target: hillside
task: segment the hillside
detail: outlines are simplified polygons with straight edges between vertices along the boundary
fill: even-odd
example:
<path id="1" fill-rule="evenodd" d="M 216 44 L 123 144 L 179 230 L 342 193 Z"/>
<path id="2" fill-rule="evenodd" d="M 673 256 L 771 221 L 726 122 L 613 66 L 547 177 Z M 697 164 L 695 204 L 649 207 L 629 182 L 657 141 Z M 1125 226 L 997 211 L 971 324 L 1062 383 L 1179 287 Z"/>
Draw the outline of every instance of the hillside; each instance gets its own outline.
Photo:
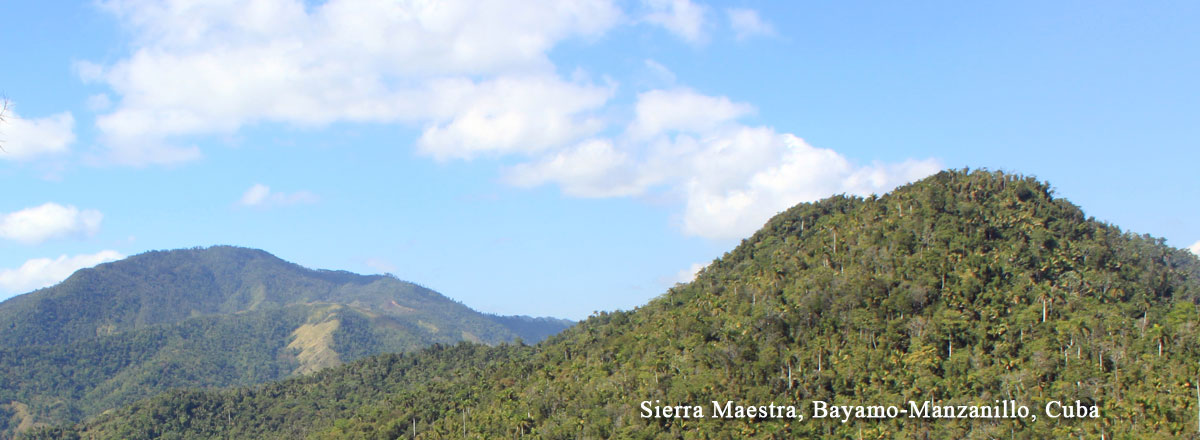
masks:
<path id="1" fill-rule="evenodd" d="M 519 339 L 537 341 L 568 326 L 569 322 L 545 318 L 504 317 L 482 314 L 426 288 L 389 277 L 306 269 L 259 250 L 221 246 L 203 249 L 149 252 L 75 273 L 61 284 L 0 302 L 0 436 L 45 423 L 72 422 L 169 389 L 183 387 L 203 388 L 254 384 L 312 372 L 373 354 L 415 350 L 432 344 L 468 341 L 494 344 Z"/>
<path id="2" fill-rule="evenodd" d="M 414 353 L 377 356 L 309 376 L 262 386 L 226 391 L 178 391 L 157 396 L 78 425 L 38 431 L 34 438 L 517 438 L 1065 438 L 1196 438 L 1200 399 L 1200 262 L 1195 255 L 1096 221 L 1035 179 L 991 172 L 947 171 L 876 198 L 835 197 L 794 207 L 770 220 L 760 231 L 702 271 L 692 283 L 677 286 L 635 311 L 599 314 L 535 346 L 441 345 Z M 1028 407 L 1037 418 L 815 418 L 814 400 L 837 405 L 898 405 L 928 401 L 935 406 L 987 406 L 1009 401 Z M 796 405 L 804 418 L 711 419 L 711 400 L 749 405 Z M 705 418 L 642 418 L 642 401 L 703 406 Z M 1096 409 L 1096 418 L 1051 418 L 1042 411 L 1051 400 Z"/>

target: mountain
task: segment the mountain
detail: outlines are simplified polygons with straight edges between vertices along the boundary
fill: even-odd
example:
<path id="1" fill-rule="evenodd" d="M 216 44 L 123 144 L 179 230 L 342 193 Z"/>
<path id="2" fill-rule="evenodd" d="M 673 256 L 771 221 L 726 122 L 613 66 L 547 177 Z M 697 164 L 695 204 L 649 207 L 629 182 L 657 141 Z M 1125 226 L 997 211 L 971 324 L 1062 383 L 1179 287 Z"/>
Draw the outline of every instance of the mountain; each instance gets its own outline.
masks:
<path id="1" fill-rule="evenodd" d="M 415 350 L 432 344 L 465 341 L 493 344 L 516 340 L 538 341 L 567 327 L 571 322 L 547 318 L 509 317 L 482 314 L 426 288 L 387 276 L 365 276 L 342 271 L 311 270 L 285 261 L 261 250 L 221 246 L 211 248 L 149 252 L 77 272 L 60 284 L 0 302 L 0 432 L 11 434 L 38 424 L 70 422 L 173 388 L 248 385 L 316 371 L 373 354 Z"/>
<path id="2" fill-rule="evenodd" d="M 694 282 L 676 286 L 637 310 L 598 314 L 534 346 L 437 345 L 415 352 L 375 356 L 308 376 L 234 390 L 181 390 L 165 393 L 75 425 L 37 430 L 31 438 L 649 438 L 1197 438 L 1200 400 L 1200 259 L 1150 236 L 1132 234 L 1092 219 L 1036 179 L 986 171 L 946 171 L 875 198 L 838 196 L 790 208 L 698 274 Z M 767 413 L 755 418 L 711 418 L 726 407 L 735 416 L 739 404 Z M 794 405 L 798 417 L 776 411 Z M 889 418 L 889 406 L 909 412 Z"/>

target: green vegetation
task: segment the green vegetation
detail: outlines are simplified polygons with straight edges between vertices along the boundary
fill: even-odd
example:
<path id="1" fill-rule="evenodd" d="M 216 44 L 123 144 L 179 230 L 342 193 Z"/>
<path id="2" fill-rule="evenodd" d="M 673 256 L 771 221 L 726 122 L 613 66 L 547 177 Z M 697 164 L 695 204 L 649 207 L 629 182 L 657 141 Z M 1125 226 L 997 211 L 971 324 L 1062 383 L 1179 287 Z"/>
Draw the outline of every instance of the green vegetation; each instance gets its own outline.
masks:
<path id="1" fill-rule="evenodd" d="M 175 388 L 207 388 L 255 384 L 307 373 L 375 354 L 415 350 L 433 344 L 469 340 L 493 344 L 520 339 L 539 340 L 570 325 L 559 320 L 500 317 L 478 313 L 431 290 L 386 276 L 362 276 L 346 272 L 314 271 L 281 260 L 263 251 L 229 247 L 152 252 L 77 272 L 61 284 L 0 303 L 0 438 L 41 425 L 76 421 Z M 512 319 L 526 325 L 509 325 Z"/>
<path id="2" fill-rule="evenodd" d="M 693 283 L 678 286 L 633 312 L 601 313 L 537 345 L 443 345 L 413 353 L 383 355 L 277 383 L 223 391 L 174 391 L 107 413 L 76 426 L 40 429 L 31 438 L 518 438 L 964 438 L 1176 438 L 1197 436 L 1197 383 L 1200 372 L 1200 259 L 1154 238 L 1129 234 L 1090 219 L 1039 181 L 997 172 L 944 172 L 877 198 L 836 197 L 795 207 L 773 218 L 756 234 L 701 272 Z M 640 419 L 638 403 L 657 399 L 668 405 L 736 400 L 749 404 L 796 404 L 807 417 L 814 399 L 845 405 L 901 404 L 928 400 L 947 405 L 987 404 L 1008 398 L 1030 407 L 1036 415 L 1049 400 L 1097 405 L 1098 419 L 857 420 Z"/>

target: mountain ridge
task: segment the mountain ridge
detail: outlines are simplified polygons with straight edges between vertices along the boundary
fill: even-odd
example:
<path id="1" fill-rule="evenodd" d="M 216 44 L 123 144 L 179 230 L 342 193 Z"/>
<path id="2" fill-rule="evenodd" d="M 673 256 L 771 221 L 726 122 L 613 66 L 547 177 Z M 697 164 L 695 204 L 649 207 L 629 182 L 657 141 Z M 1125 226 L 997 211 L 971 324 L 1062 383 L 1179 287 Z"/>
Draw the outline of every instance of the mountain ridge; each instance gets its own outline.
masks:
<path id="1" fill-rule="evenodd" d="M 89 331 L 45 332 L 35 336 L 14 332 L 11 323 L 15 316 L 27 319 L 29 314 L 41 313 L 36 302 L 62 300 L 72 302 L 65 317 L 56 315 L 50 322 L 61 324 L 77 322 L 81 317 L 113 322 L 114 329 L 132 329 L 154 324 L 176 322 L 197 316 L 243 312 L 265 307 L 315 302 L 356 303 L 376 311 L 393 312 L 414 308 L 394 303 L 395 299 L 386 296 L 386 289 L 401 290 L 414 296 L 413 301 L 445 298 L 428 288 L 387 275 L 361 275 L 346 271 L 311 269 L 283 260 L 263 250 L 230 246 L 212 246 L 204 248 L 147 251 L 121 260 L 79 270 L 59 284 L 14 297 L 0 303 L 0 344 L 11 346 L 33 345 L 50 333 L 61 338 L 50 338 L 48 342 L 56 343 L 71 342 L 70 337 L 92 337 Z M 111 305 L 114 292 L 134 292 L 141 301 L 137 304 Z M 190 277 L 199 279 L 201 287 L 180 285 Z M 279 280 L 279 273 L 311 279 Z M 265 267 L 273 271 L 269 279 L 255 271 Z M 366 291 L 346 292 L 347 286 L 373 288 Z M 449 300 L 460 311 L 470 310 L 459 301 Z M 146 286 L 147 280 L 166 287 Z M 80 291 L 93 297 L 80 298 Z M 215 260 L 226 260 L 215 266 L 211 263 Z M 171 270 L 155 270 L 165 265 Z M 548 318 L 545 323 L 559 322 Z M 323 286 L 313 280 L 328 283 Z M 80 303 L 84 300 L 100 303 Z M 240 268 L 237 272 L 228 266 Z"/>
<path id="2" fill-rule="evenodd" d="M 78 271 L 59 284 L 0 302 L 0 406 L 0 436 L 41 423 L 58 423 L 76 420 L 175 387 L 216 387 L 251 384 L 306 374 L 377 353 L 415 350 L 433 343 L 451 343 L 463 340 L 489 344 L 518 340 L 537 341 L 566 327 L 569 321 L 496 316 L 480 313 L 427 288 L 386 275 L 360 275 L 349 272 L 307 269 L 261 250 L 228 246 L 150 252 Z"/>
<path id="3" fill-rule="evenodd" d="M 33 438 L 212 438 L 490 438 L 530 436 L 537 438 L 1058 438 L 1062 437 L 1175 438 L 1197 435 L 1200 375 L 1200 258 L 1145 235 L 1130 234 L 1090 218 L 1036 179 L 997 172 L 945 171 L 878 197 L 837 196 L 789 208 L 697 275 L 633 311 L 602 312 L 534 346 L 440 345 L 413 353 L 376 356 L 306 377 L 230 391 L 189 390 L 159 395 L 78 425 L 37 431 Z M 809 404 L 818 401 L 841 405 L 883 405 L 930 401 L 937 405 L 983 405 L 1009 399 L 1039 411 L 1054 400 L 1096 408 L 1097 418 L 908 419 L 817 419 Z M 640 404 L 701 405 L 730 400 L 749 405 L 797 405 L 805 419 L 700 419 L 643 417 Z"/>

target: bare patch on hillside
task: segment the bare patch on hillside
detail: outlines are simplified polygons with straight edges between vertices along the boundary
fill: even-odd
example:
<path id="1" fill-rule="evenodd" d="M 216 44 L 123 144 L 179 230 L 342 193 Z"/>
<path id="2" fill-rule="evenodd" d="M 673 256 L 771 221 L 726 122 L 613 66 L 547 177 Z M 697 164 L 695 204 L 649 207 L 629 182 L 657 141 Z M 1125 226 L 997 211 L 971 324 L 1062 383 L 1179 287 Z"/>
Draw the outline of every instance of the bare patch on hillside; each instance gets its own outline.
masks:
<path id="1" fill-rule="evenodd" d="M 17 425 L 15 431 L 17 433 L 25 432 L 31 429 L 44 425 L 40 423 L 36 423 L 28 405 L 17 401 L 13 401 L 8 404 L 0 405 L 0 408 L 7 409 L 13 413 L 12 418 L 17 420 Z"/>
<path id="2" fill-rule="evenodd" d="M 417 325 L 432 334 L 439 333 L 439 328 L 432 323 L 427 322 L 423 320 L 418 320 Z"/>
<path id="3" fill-rule="evenodd" d="M 482 339 L 470 332 L 463 330 L 461 333 L 462 339 L 474 343 L 483 343 Z"/>
<path id="4" fill-rule="evenodd" d="M 340 325 L 340 320 L 332 320 L 315 324 L 303 324 L 292 333 L 293 340 L 286 348 L 299 351 L 296 358 L 300 365 L 292 372 L 296 374 L 308 374 L 329 367 L 340 365 L 342 362 L 338 353 L 332 349 L 333 343 L 333 333 Z"/>

